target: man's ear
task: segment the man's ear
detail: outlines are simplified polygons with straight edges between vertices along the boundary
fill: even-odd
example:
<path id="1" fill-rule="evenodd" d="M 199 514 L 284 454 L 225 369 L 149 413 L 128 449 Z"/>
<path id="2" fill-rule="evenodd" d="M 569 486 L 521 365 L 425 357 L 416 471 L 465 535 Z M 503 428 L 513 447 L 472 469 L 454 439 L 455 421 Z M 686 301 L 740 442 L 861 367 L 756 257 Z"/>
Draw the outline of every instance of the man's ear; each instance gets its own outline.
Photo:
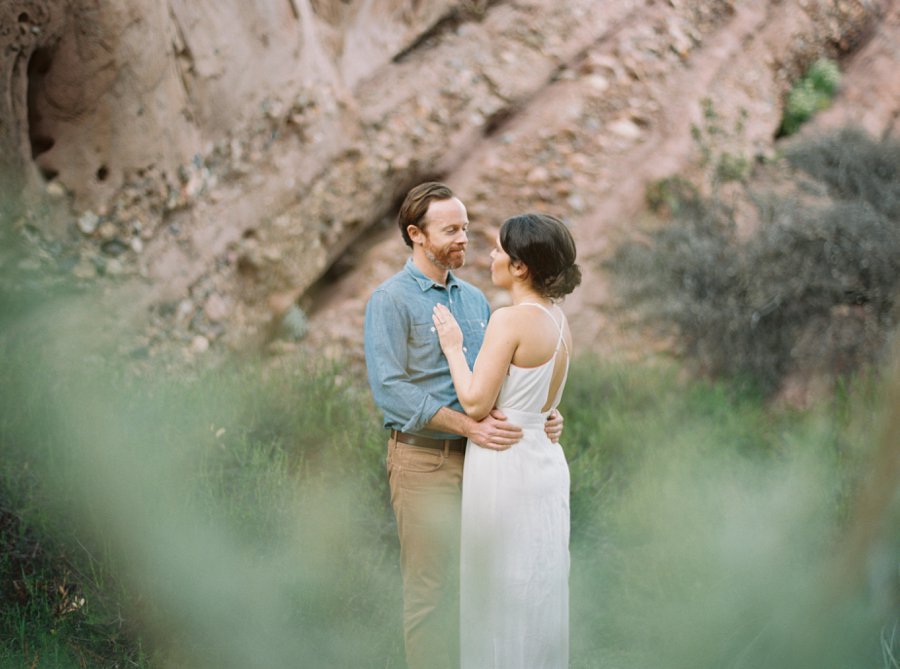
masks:
<path id="1" fill-rule="evenodd" d="M 420 243 L 424 241 L 424 231 L 419 227 L 415 225 L 411 224 L 407 226 L 407 233 L 414 244 L 416 243 Z"/>

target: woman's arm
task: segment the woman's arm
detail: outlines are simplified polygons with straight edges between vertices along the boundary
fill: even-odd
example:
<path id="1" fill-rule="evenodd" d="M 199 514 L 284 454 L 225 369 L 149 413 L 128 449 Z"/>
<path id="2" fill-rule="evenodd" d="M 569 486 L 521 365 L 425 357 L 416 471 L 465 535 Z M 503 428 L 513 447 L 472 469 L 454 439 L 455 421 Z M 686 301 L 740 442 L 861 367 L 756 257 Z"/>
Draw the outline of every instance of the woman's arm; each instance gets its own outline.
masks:
<path id="1" fill-rule="evenodd" d="M 462 349 L 463 341 L 462 333 L 452 313 L 443 305 L 437 305 L 434 310 L 433 319 L 443 350 L 448 361 L 457 395 L 463 408 L 469 416 L 476 420 L 480 420 L 489 414 L 494 406 L 514 353 L 519 343 L 519 339 L 511 310 L 501 309 L 493 314 L 486 329 L 483 345 L 477 356 L 473 371 L 469 369 Z"/>

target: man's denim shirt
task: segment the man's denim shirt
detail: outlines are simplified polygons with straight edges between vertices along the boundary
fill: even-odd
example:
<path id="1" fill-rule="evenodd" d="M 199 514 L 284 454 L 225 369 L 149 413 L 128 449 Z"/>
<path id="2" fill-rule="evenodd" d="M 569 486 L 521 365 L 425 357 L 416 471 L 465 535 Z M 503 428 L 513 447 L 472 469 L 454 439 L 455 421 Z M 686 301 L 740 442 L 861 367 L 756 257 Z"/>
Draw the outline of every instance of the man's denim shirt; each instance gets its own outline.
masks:
<path id="1" fill-rule="evenodd" d="M 441 303 L 448 307 L 459 323 L 463 333 L 465 355 L 471 369 L 481 346 L 490 313 L 489 303 L 479 289 L 449 273 L 446 288 L 428 278 L 414 265 L 410 257 L 402 271 L 385 282 L 374 291 L 366 306 L 364 340 L 368 378 L 376 405 L 384 412 L 384 427 L 436 438 L 452 438 L 458 435 L 429 430 L 424 427 L 442 406 L 462 412 L 452 381 L 447 361 L 441 350 L 432 318 L 434 304 Z"/>

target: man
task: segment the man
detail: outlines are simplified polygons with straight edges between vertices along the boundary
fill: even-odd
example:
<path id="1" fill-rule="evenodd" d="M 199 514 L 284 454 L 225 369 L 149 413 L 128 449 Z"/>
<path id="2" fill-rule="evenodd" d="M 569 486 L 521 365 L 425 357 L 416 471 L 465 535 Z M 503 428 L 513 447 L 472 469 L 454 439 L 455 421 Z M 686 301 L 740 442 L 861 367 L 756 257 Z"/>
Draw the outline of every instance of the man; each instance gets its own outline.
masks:
<path id="1" fill-rule="evenodd" d="M 428 182 L 411 189 L 402 203 L 397 220 L 402 237 L 413 253 L 401 271 L 376 289 L 366 305 L 365 350 L 369 381 L 376 405 L 384 412 L 384 426 L 390 429 L 387 461 L 392 503 L 396 518 L 401 549 L 401 569 L 403 578 L 405 647 L 409 669 L 456 669 L 458 665 L 458 571 L 462 467 L 467 438 L 484 447 L 502 450 L 511 446 L 523 435 L 520 428 L 507 422 L 497 410 L 479 422 L 463 414 L 432 321 L 433 306 L 438 303 L 447 306 L 461 325 L 467 362 L 472 366 L 481 346 L 491 308 L 478 289 L 450 272 L 463 266 L 467 247 L 468 216 L 464 205 L 444 183 Z M 545 427 L 550 438 L 556 442 L 562 430 L 562 418 L 554 413 Z"/>

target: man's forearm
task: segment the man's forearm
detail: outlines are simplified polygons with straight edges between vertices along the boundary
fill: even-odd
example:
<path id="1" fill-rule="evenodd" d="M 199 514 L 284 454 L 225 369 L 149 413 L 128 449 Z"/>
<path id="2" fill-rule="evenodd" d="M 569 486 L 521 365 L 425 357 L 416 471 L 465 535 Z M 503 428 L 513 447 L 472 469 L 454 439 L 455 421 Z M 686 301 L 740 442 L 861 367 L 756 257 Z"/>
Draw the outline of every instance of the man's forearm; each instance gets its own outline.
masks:
<path id="1" fill-rule="evenodd" d="M 427 428 L 438 431 L 455 433 L 467 437 L 471 435 L 471 428 L 475 421 L 465 414 L 443 406 L 430 420 L 426 425 Z"/>
<path id="2" fill-rule="evenodd" d="M 448 408 L 442 407 L 425 426 L 431 429 L 459 434 L 466 437 L 477 445 L 496 450 L 503 450 L 510 447 L 522 438 L 522 429 L 518 426 L 506 422 L 506 417 L 499 411 L 493 412 L 479 422 L 467 415 Z"/>

